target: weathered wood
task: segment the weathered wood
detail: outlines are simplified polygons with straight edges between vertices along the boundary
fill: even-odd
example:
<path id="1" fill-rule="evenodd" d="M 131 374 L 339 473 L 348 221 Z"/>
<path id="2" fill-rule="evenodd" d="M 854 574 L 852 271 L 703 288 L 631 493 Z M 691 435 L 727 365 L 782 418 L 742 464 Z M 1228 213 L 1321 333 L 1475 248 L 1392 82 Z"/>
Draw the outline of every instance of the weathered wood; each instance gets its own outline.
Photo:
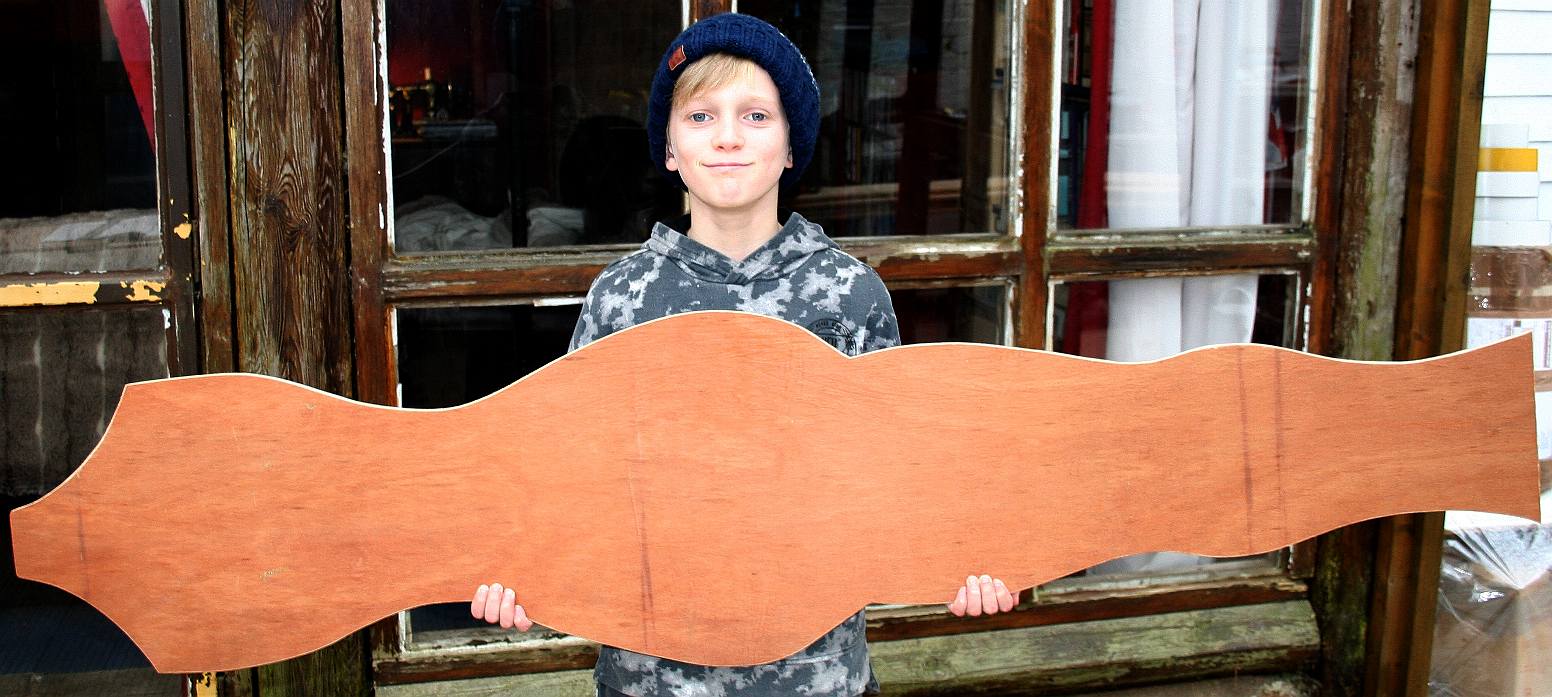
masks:
<path id="1" fill-rule="evenodd" d="M 1153 274 L 1218 273 L 1235 269 L 1267 271 L 1277 269 L 1307 269 L 1315 254 L 1315 241 L 1307 231 L 1277 228 L 1264 234 L 1220 230 L 1182 231 L 1164 234 L 1120 233 L 1057 238 L 1048 244 L 1049 272 L 1053 277 L 1070 278 L 1096 277 L 1113 278 Z"/>
<path id="2" fill-rule="evenodd" d="M 1307 147 L 1312 151 L 1311 160 L 1313 191 L 1307 191 L 1306 196 L 1313 196 L 1311 211 L 1316 247 L 1309 275 L 1305 279 L 1309 304 L 1308 351 L 1323 355 L 1333 355 L 1337 284 L 1335 274 L 1342 242 L 1342 184 L 1347 132 L 1345 118 L 1348 95 L 1347 73 L 1350 61 L 1351 25 L 1346 6 L 1336 3 L 1323 3 L 1315 26 L 1321 37 L 1321 51 L 1311 59 L 1316 60 L 1317 100 L 1306 108 L 1316 111 Z"/>
<path id="3" fill-rule="evenodd" d="M 497 675 L 539 674 L 570 670 L 591 669 L 597 660 L 599 644 L 576 637 L 528 641 L 519 635 L 513 637 L 517 644 L 475 645 L 457 650 L 395 656 L 389 659 L 377 661 L 374 666 L 374 678 L 379 686 L 388 685 L 450 681 Z"/>
<path id="4" fill-rule="evenodd" d="M 388 224 L 393 212 L 389 209 L 387 147 L 387 77 L 381 67 L 386 65 L 386 18 L 379 14 L 384 5 L 376 0 L 343 0 L 341 7 L 343 26 L 363 28 L 343 37 L 343 55 L 346 129 L 344 134 L 351 168 L 349 175 L 349 244 L 355 344 L 354 359 L 356 399 L 376 404 L 395 405 L 397 377 L 390 327 L 390 312 L 383 290 L 383 267 L 388 256 Z"/>
<path id="5" fill-rule="evenodd" d="M 199 296 L 197 304 L 203 371 L 208 372 L 229 372 L 236 369 L 232 299 L 232 278 L 227 180 L 227 137 L 225 104 L 223 100 L 222 37 L 219 0 L 184 0 L 185 41 L 192 49 L 187 51 L 188 125 L 194 202 L 191 237 L 197 242 Z"/>
<path id="6" fill-rule="evenodd" d="M 1427 695 L 1429 671 L 1443 536 L 1443 511 L 1397 516 L 1379 522 L 1376 544 L 1374 596 L 1369 610 L 1371 630 L 1365 677 L 1366 692 L 1375 695 Z"/>
<path id="7" fill-rule="evenodd" d="M 592 670 L 589 666 L 586 670 L 576 669 L 563 671 L 464 679 L 445 682 L 425 683 L 412 683 L 376 687 L 376 696 L 381 697 L 509 697 L 513 695 L 543 695 L 547 697 L 595 697 L 596 689 Z"/>
<path id="8" fill-rule="evenodd" d="M 980 694 L 1051 694 L 1157 682 L 1164 679 L 1217 676 L 1256 672 L 1292 671 L 1304 668 L 1317 652 L 1319 639 L 1311 610 L 1303 600 L 1111 620 L 1082 622 L 1014 630 L 872 643 L 873 665 L 885 695 Z M 379 697 L 417 697 L 421 695 L 500 696 L 513 694 L 592 695 L 593 686 L 591 670 L 575 670 L 434 683 L 378 686 Z"/>
<path id="9" fill-rule="evenodd" d="M 203 372 L 195 303 L 195 242 L 192 238 L 193 189 L 188 123 L 188 98 L 185 77 L 184 35 L 181 2 L 166 1 L 149 8 L 153 79 L 158 87 L 153 90 L 155 143 L 159 195 L 157 199 L 163 250 L 163 268 L 169 280 L 165 288 L 166 332 L 170 375 L 185 375 Z M 210 170 L 211 176 L 220 176 L 223 168 Z"/>
<path id="10" fill-rule="evenodd" d="M 1332 355 L 1368 360 L 1385 360 L 1392 357 L 1396 308 L 1397 259 L 1401 243 L 1401 220 L 1407 189 L 1407 162 L 1417 24 L 1415 0 L 1386 0 L 1352 4 L 1345 116 L 1346 138 L 1342 172 L 1337 273 Z"/>
<path id="11" fill-rule="evenodd" d="M 565 252 L 530 253 L 424 254 L 391 259 L 384 268 L 383 289 L 386 303 L 530 296 L 582 295 L 602 268 L 637 247 L 611 247 L 607 248 L 580 248 Z M 957 235 L 899 240 L 872 238 L 838 241 L 842 249 L 874 267 L 887 282 L 948 278 L 978 278 L 1015 275 L 1020 271 L 1020 259 L 1015 240 L 1007 236 Z"/>
<path id="12" fill-rule="evenodd" d="M 0 308 L 12 309 L 91 305 L 158 305 L 168 303 L 168 288 L 173 281 L 165 267 L 161 270 L 87 273 L 55 273 L 0 276 Z"/>
<path id="13" fill-rule="evenodd" d="M 1489 7 L 1488 0 L 1418 0 L 1421 26 L 1417 59 L 1418 86 L 1411 116 L 1413 123 L 1405 205 L 1405 234 L 1401 244 L 1395 350 L 1397 359 L 1419 358 L 1455 350 L 1463 346 L 1474 209 Z"/>
<path id="14" fill-rule="evenodd" d="M 91 694 L 103 695 L 110 694 L 116 697 L 163 697 L 180 694 L 180 677 L 158 674 L 146 668 L 132 668 L 60 673 L 18 673 L 0 674 L 0 693 L 20 697 L 72 697 Z"/>
<path id="15" fill-rule="evenodd" d="M 1101 620 L 1291 600 L 1304 597 L 1306 587 L 1278 573 L 1277 577 L 1231 582 L 1184 583 L 1155 588 L 1061 593 L 1041 593 L 1038 602 L 1022 604 L 1016 612 L 986 617 L 955 617 L 944 612 L 941 605 L 869 611 L 868 636 L 870 641 L 885 641 L 1077 622 Z"/>
<path id="16" fill-rule="evenodd" d="M 892 641 L 946 635 L 1119 618 L 1295 600 L 1305 596 L 1306 587 L 1279 574 L 1267 577 L 1239 578 L 1152 587 L 1041 593 L 1037 602 L 1026 602 L 1014 612 L 979 618 L 957 618 L 948 613 L 943 605 L 869 609 L 867 635 L 870 642 Z M 522 635 L 513 635 L 515 643 L 491 644 L 468 650 L 428 652 L 394 656 L 377 662 L 375 676 L 378 685 L 461 679 L 490 675 L 571 670 L 592 667 L 597 655 L 597 644 L 574 638 L 525 641 Z"/>
<path id="17" fill-rule="evenodd" d="M 243 290 L 234 296 L 238 370 L 288 378 L 338 394 L 352 395 L 350 286 L 345 222 L 341 84 L 331 77 L 340 74 L 338 5 L 328 0 L 244 0 L 224 3 L 226 110 L 229 123 L 231 219 L 234 286 Z"/>
<path id="18" fill-rule="evenodd" d="M 375 408 L 259 376 L 207 376 L 131 386 L 104 441 L 75 476 L 44 499 L 12 513 L 18 575 L 46 581 L 85 597 L 124 627 L 159 668 L 188 672 L 253 665 L 295 655 L 405 607 L 465 599 L 474 579 L 511 579 L 536 622 L 612 645 L 707 665 L 744 665 L 778 659 L 805 646 L 865 603 L 940 603 L 969 567 L 993 572 L 1021 590 L 1125 554 L 1166 549 L 1228 558 L 1263 553 L 1356 521 L 1399 512 L 1459 508 L 1539 517 L 1528 336 L 1448 358 L 1405 365 L 1345 363 L 1255 344 L 1205 348 L 1151 364 L 1119 364 L 977 344 L 928 344 L 893 348 L 851 360 L 797 325 L 747 313 L 703 311 L 654 320 L 596 341 L 477 403 L 438 412 Z M 1051 534 L 1039 547 L 972 542 L 984 519 Z M 962 454 L 969 450 L 997 489 L 960 488 Z M 859 581 L 810 598 L 811 581 L 843 566 Z M 705 596 L 704 578 L 737 577 L 747 591 L 735 597 Z M 485 490 L 492 468 L 525 495 L 521 506 Z M 596 532 L 580 539 L 558 520 L 586 509 Z M 761 394 L 761 406 L 734 410 L 707 395 Z M 167 608 L 208 606 L 212 597 L 240 598 L 212 617 Z M 824 454 L 843 440 L 853 445 L 847 468 L 837 470 Z M 575 603 L 573 577 L 580 573 L 597 585 L 588 603 Z M 490 527 L 511 534 L 447 545 Z M 136 465 L 154 453 L 162 462 L 154 476 Z M 360 589 L 390 575 L 396 583 L 373 594 Z M 209 567 L 182 569 L 190 555 L 202 555 Z M 1373 416 L 1332 424 L 1330 413 Z M 175 492 L 206 492 L 196 507 Z M 60 531 L 76 531 L 75 545 L 58 545 Z M 1504 418 L 1487 424 L 1475 415 L 1491 410 Z M 897 549 L 918 550 L 903 566 Z M 652 406 L 650 417 L 621 403 Z"/>
<path id="19" fill-rule="evenodd" d="M 887 695 L 950 695 L 973 689 L 978 694 L 1026 694 L 1158 682 L 1162 673 L 1173 678 L 1219 676 L 1251 671 L 1298 670 L 1314 656 L 1319 642 L 1313 615 L 1307 603 L 1294 601 L 1269 605 L 1243 606 L 1097 622 L 1080 622 L 1053 626 L 876 644 L 872 648 L 873 667 Z"/>
<path id="20" fill-rule="evenodd" d="M 1047 320 L 1050 298 L 1049 277 L 1045 261 L 1046 238 L 1055 227 L 1055 207 L 1050 200 L 1056 188 L 1051 178 L 1056 147 L 1056 125 L 1053 121 L 1052 106 L 1058 98 L 1053 76 L 1059 55 L 1055 12 L 1049 7 L 1015 3 L 1011 14 L 1016 26 L 1023 26 L 1018 89 L 1022 97 L 1014 102 L 1020 109 L 1020 135 L 1016 138 L 1017 158 L 1024 183 L 1016 204 L 1022 211 L 1022 228 L 1019 235 L 1021 265 L 1012 308 L 1014 315 L 1014 345 L 1026 348 L 1046 348 Z"/>

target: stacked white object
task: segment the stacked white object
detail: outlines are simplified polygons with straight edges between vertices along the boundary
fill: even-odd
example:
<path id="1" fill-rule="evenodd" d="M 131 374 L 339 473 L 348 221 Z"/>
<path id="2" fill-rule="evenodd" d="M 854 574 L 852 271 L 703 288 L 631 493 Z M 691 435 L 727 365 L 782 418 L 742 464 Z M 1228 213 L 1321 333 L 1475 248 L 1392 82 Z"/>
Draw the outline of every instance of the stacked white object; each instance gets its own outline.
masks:
<path id="1" fill-rule="evenodd" d="M 1525 124 L 1485 124 L 1481 126 L 1481 151 L 1477 176 L 1476 199 L 1473 232 L 1473 245 L 1490 246 L 1552 246 L 1552 221 L 1540 212 L 1541 169 L 1537 150 L 1530 145 L 1530 127 Z"/>

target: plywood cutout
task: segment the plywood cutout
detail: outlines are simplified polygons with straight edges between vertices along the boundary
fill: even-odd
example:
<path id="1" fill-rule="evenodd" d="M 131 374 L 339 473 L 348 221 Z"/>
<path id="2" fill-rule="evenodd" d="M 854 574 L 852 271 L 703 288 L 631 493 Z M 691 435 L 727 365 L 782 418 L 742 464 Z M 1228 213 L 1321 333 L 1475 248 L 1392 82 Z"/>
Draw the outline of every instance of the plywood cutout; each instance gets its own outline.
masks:
<path id="1" fill-rule="evenodd" d="M 395 409 L 358 403 L 276 379 L 241 374 L 184 378 L 129 385 L 103 440 L 77 473 L 46 497 L 12 513 L 17 573 L 80 595 L 121 626 L 162 672 L 231 670 L 298 656 L 401 609 L 469 599 L 476 584 L 496 579 L 514 587 L 535 622 L 607 644 L 704 665 L 756 664 L 792 654 L 868 603 L 943 603 L 970 572 L 990 572 L 1023 589 L 1129 553 L 1171 550 L 1223 557 L 1266 552 L 1366 518 L 1417 511 L 1464 508 L 1536 518 L 1538 485 L 1528 336 L 1467 353 L 1408 364 L 1361 364 L 1250 344 L 1206 348 L 1154 363 L 1126 365 L 1012 348 L 966 344 L 916 344 L 848 358 L 794 324 L 749 314 L 716 312 L 666 317 L 602 339 L 477 402 L 446 410 Z"/>

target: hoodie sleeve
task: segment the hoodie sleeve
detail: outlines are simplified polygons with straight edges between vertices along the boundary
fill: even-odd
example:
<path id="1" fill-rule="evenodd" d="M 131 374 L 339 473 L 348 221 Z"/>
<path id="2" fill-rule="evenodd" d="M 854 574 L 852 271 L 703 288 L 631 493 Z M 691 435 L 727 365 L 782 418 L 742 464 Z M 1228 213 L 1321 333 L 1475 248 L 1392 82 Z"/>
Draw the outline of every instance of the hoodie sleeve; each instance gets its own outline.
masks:
<path id="1" fill-rule="evenodd" d="M 865 325 L 865 332 L 861 349 L 862 354 L 899 345 L 902 341 L 891 297 L 882 281 L 874 273 L 872 280 L 876 286 L 876 296 L 872 308 L 868 314 Z"/>
<path id="2" fill-rule="evenodd" d="M 583 301 L 580 314 L 566 353 L 572 352 L 608 334 L 607 324 L 598 309 L 597 294 L 598 285 L 604 276 L 600 275 L 591 285 Z"/>

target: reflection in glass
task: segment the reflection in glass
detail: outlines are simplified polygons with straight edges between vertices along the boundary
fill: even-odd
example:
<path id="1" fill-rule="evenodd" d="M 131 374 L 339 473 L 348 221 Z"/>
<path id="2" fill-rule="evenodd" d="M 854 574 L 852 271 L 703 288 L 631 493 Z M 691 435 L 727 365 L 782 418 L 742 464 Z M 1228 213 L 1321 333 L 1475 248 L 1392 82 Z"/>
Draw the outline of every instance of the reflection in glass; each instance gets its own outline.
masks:
<path id="1" fill-rule="evenodd" d="M 0 274 L 78 271 L 83 272 L 100 272 L 156 269 L 160 263 L 161 245 L 157 211 L 153 208 L 85 212 L 46 217 L 0 219 Z"/>
<path id="2" fill-rule="evenodd" d="M 1240 293 L 1186 295 L 1174 294 L 1174 306 L 1155 301 L 1152 315 L 1129 318 L 1127 336 L 1120 340 L 1113 336 L 1117 322 L 1114 298 L 1117 282 L 1094 281 L 1057 284 L 1053 293 L 1051 349 L 1064 353 L 1115 360 L 1151 360 L 1212 343 L 1199 335 L 1185 337 L 1192 342 L 1184 345 L 1178 327 L 1184 326 L 1212 328 L 1222 322 L 1245 327 L 1242 341 L 1295 348 L 1291 309 L 1297 306 L 1296 276 L 1269 274 L 1249 277 L 1254 285 L 1249 301 Z M 1226 561 L 1167 551 L 1160 551 L 1111 561 L 1087 570 L 1089 575 L 1136 573 L 1152 574 L 1185 571 L 1201 564 Z M 1176 277 L 1133 281 L 1127 283 L 1181 283 L 1188 280 L 1210 282 L 1229 277 L 1201 277 L 1186 279 Z M 1170 335 L 1174 350 L 1164 351 L 1163 341 L 1145 335 L 1150 325 L 1157 333 Z M 1278 553 L 1274 552 L 1252 558 L 1275 564 Z M 1135 303 L 1122 305 L 1123 311 L 1133 311 Z M 1146 358 L 1117 357 L 1147 354 Z"/>
<path id="3" fill-rule="evenodd" d="M 1002 284 L 980 286 L 892 290 L 891 294 L 899 323 L 904 344 L 935 342 L 966 342 L 1003 344 L 1007 303 L 1007 286 Z"/>
<path id="4" fill-rule="evenodd" d="M 1069 17 L 1074 17 L 1064 41 L 1057 206 L 1060 228 L 1142 228 L 1293 223 L 1299 215 L 1299 181 L 1308 133 L 1304 132 L 1307 84 L 1308 0 L 1255 0 L 1231 3 L 1195 0 L 1065 0 Z"/>
<path id="5" fill-rule="evenodd" d="M 129 382 L 167 377 L 165 320 L 161 307 L 125 309 L 24 310 L 0 312 L 0 494 L 8 496 L 41 495 L 61 483 L 81 463 L 98 442 L 116 406 L 123 386 Z"/>
<path id="6" fill-rule="evenodd" d="M 643 127 L 650 82 L 664 47 L 680 31 L 681 9 L 678 3 L 617 3 L 598 0 L 515 2 L 504 0 L 389 0 L 386 5 L 395 247 L 401 253 L 644 241 L 652 221 L 682 213 L 682 193 L 653 172 Z"/>
<path id="7" fill-rule="evenodd" d="M 25 273 L 154 269 L 159 265 L 160 246 L 156 212 L 149 32 L 143 3 L 64 0 L 57 2 L 17 2 L 0 4 L 0 62 L 17 67 L 0 76 L 0 148 L 10 166 L 0 168 L 0 273 Z"/>
<path id="8" fill-rule="evenodd" d="M 821 124 L 815 155 L 795 196 L 785 196 L 782 204 L 822 224 L 831 236 L 1007 232 L 1006 182 L 1009 175 L 1009 59 L 1007 2 L 951 0 L 879 3 L 856 0 L 739 0 L 738 11 L 769 21 L 790 37 L 808 59 L 821 89 Z"/>

